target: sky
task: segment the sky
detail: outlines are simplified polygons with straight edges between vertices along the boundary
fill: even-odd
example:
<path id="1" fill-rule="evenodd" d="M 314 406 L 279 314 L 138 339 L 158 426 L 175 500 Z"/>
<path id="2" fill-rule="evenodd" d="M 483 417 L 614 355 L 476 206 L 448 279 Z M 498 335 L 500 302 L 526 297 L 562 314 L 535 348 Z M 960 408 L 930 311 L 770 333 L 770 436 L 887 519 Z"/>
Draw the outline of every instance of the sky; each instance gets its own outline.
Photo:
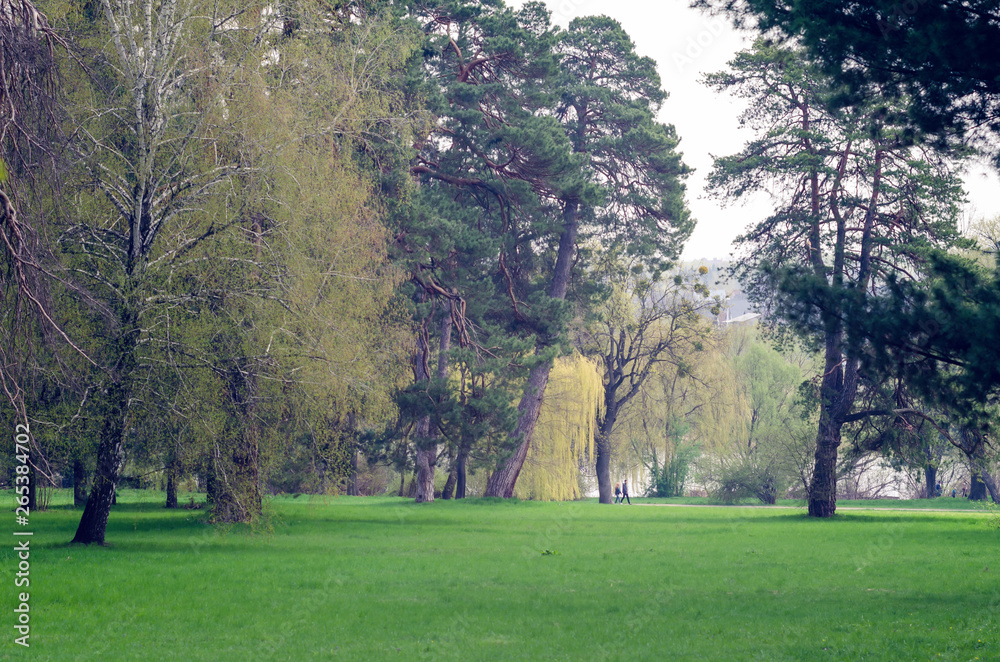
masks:
<path id="1" fill-rule="evenodd" d="M 689 0 L 545 0 L 555 23 L 564 27 L 576 16 L 604 14 L 618 20 L 635 43 L 637 52 L 656 61 L 664 90 L 670 95 L 661 110 L 659 120 L 674 125 L 681 140 L 680 148 L 686 164 L 696 171 L 687 179 L 688 205 L 698 223 L 682 254 L 685 261 L 729 257 L 734 250 L 732 242 L 745 228 L 768 215 L 771 209 L 768 197 L 761 194 L 746 204 L 724 204 L 721 200 L 707 197 L 704 190 L 705 178 L 711 170 L 713 157 L 736 153 L 751 137 L 750 132 L 739 128 L 738 118 L 744 107 L 731 97 L 715 93 L 700 83 L 703 74 L 721 71 L 738 51 L 751 45 L 752 36 L 735 31 L 726 19 L 707 15 L 688 7 Z M 973 166 L 965 177 L 969 201 L 967 216 L 972 219 L 1000 215 L 1000 177 L 987 166 Z M 508 0 L 508 4 L 520 6 L 523 0 Z"/>

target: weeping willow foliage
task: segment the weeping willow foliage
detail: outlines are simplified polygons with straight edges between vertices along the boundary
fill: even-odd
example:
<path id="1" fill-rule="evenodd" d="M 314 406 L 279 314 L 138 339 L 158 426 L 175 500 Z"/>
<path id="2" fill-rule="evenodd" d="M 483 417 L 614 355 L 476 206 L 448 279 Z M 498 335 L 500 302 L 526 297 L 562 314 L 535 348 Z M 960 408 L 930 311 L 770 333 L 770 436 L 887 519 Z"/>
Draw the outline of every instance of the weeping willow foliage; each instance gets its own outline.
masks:
<path id="1" fill-rule="evenodd" d="M 745 426 L 745 418 L 742 413 L 745 409 L 734 373 L 724 353 L 720 336 L 712 335 L 696 350 L 693 346 L 678 364 L 662 363 L 621 417 L 613 439 L 612 477 L 615 483 L 628 478 L 631 496 L 644 493 L 650 484 L 652 472 L 657 471 L 676 458 L 713 454 Z"/>
<path id="2" fill-rule="evenodd" d="M 515 489 L 516 496 L 523 499 L 544 500 L 573 500 L 581 497 L 580 478 L 580 464 L 587 463 L 593 458 L 596 415 L 602 406 L 603 385 L 595 362 L 578 354 L 563 358 L 557 358 L 551 372 L 543 404 L 534 433 L 532 444 Z"/>

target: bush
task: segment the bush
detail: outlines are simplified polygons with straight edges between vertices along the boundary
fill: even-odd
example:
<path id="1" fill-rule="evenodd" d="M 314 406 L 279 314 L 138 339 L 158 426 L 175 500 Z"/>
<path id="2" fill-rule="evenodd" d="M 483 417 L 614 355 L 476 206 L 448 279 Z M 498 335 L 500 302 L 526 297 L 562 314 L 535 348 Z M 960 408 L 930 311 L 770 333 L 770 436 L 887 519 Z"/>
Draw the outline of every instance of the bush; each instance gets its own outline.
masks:
<path id="1" fill-rule="evenodd" d="M 647 496 L 656 497 L 672 497 L 683 496 L 684 486 L 692 463 L 696 458 L 700 449 L 695 445 L 687 445 L 679 444 L 675 448 L 673 453 L 667 458 L 662 467 L 652 466 L 651 471 L 651 483 L 647 491 Z"/>
<path id="2" fill-rule="evenodd" d="M 775 504 L 778 491 L 778 481 L 771 465 L 760 467 L 749 461 L 744 461 L 724 468 L 718 482 L 718 486 L 710 493 L 714 498 L 726 503 L 734 503 L 755 498 L 766 504 Z"/>

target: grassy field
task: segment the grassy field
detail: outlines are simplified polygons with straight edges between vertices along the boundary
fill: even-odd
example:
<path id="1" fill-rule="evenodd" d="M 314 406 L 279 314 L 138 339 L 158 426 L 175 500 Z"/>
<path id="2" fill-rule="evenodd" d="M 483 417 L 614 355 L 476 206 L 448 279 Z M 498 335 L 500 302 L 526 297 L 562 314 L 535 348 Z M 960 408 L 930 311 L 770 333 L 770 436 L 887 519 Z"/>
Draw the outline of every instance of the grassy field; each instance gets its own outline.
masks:
<path id="1" fill-rule="evenodd" d="M 526 660 L 999 660 L 1000 654 L 1000 533 L 981 512 L 847 511 L 821 522 L 789 509 L 604 506 L 589 502 L 536 503 L 471 500 L 418 505 L 398 498 L 278 498 L 268 502 L 269 525 L 258 531 L 213 529 L 199 510 L 165 511 L 159 494 L 126 492 L 110 518 L 107 548 L 70 546 L 80 512 L 58 504 L 31 517 L 31 650 L 12 644 L 15 558 L 12 542 L 2 548 L 0 562 L 7 576 L 1 602 L 7 620 L 0 658 L 43 660 L 310 660 L 327 659 Z"/>
<path id="2" fill-rule="evenodd" d="M 901 500 L 897 499 L 859 500 L 837 500 L 837 509 L 884 509 L 953 510 L 977 511 L 982 510 L 982 504 L 959 497 L 953 498 L 949 496 L 928 499 Z M 718 501 L 703 497 L 649 498 L 632 498 L 632 502 L 680 505 L 720 505 Z M 756 507 L 793 507 L 805 509 L 807 505 L 805 500 L 778 499 L 774 506 L 766 506 L 758 500 L 748 500 L 738 505 Z M 597 502 L 596 497 L 593 502 Z"/>

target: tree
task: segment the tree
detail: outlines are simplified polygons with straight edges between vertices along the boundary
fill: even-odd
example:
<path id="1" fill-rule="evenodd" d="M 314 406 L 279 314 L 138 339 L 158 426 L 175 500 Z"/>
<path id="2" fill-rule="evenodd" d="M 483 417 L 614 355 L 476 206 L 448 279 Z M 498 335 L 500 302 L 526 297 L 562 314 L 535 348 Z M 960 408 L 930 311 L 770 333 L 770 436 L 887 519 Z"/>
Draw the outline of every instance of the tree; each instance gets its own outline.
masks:
<path id="1" fill-rule="evenodd" d="M 769 0 L 696 0 L 693 6 L 728 12 L 739 26 L 756 28 L 763 33 L 795 40 L 824 65 L 825 72 L 845 84 L 846 102 L 871 99 L 871 83 L 877 84 L 879 93 L 899 98 L 908 109 L 909 120 L 923 131 L 933 134 L 942 142 L 965 136 L 973 138 L 1000 131 L 1000 82 L 996 75 L 996 44 L 1000 39 L 1000 11 L 991 0 L 943 0 L 936 2 L 885 0 L 866 2 L 815 0 L 793 2 Z M 996 146 L 984 140 L 987 149 L 1000 159 Z"/>
<path id="2" fill-rule="evenodd" d="M 515 492 L 518 497 L 539 500 L 572 500 L 580 498 L 586 494 L 581 477 L 581 467 L 593 460 L 596 428 L 595 413 L 600 410 L 603 390 L 597 367 L 594 361 L 577 354 L 566 357 L 560 357 L 555 360 L 536 428 L 536 433 Z"/>
<path id="3" fill-rule="evenodd" d="M 551 232 L 549 215 L 543 209 L 542 194 L 558 190 L 571 171 L 568 144 L 557 122 L 538 110 L 551 104 L 545 87 L 553 74 L 552 36 L 540 5 L 532 3 L 516 12 L 499 3 L 436 2 L 413 7 L 414 15 L 422 24 L 426 39 L 419 91 L 427 96 L 429 108 L 439 115 L 436 124 L 419 144 L 410 171 L 420 182 L 407 209 L 400 210 L 397 258 L 409 276 L 404 291 L 410 299 L 416 335 L 414 384 L 400 398 L 406 424 L 397 428 L 414 434 L 420 500 L 430 500 L 440 438 L 451 439 L 459 494 L 463 493 L 465 464 L 473 445 L 491 435 L 489 424 L 506 424 L 509 397 L 504 385 L 514 374 L 499 378 L 499 372 L 517 373 L 530 340 L 524 339 L 561 315 L 538 295 L 534 281 L 533 244 Z M 437 376 L 430 369 L 433 345 L 439 345 Z M 481 406 L 487 399 L 498 411 L 489 413 Z M 442 305 L 447 308 L 439 325 L 435 320 Z M 447 378 L 453 370 L 461 376 L 457 381 Z"/>
<path id="4" fill-rule="evenodd" d="M 747 496 L 771 504 L 800 478 L 803 468 L 800 459 L 803 455 L 803 441 L 810 438 L 809 427 L 811 422 L 798 399 L 798 390 L 804 376 L 800 369 L 787 361 L 778 351 L 752 335 L 748 343 L 731 342 L 729 359 L 733 366 L 733 374 L 740 396 L 738 409 L 731 414 L 740 423 L 735 427 L 727 448 L 720 449 L 716 494 L 726 501 L 737 501 Z"/>
<path id="5" fill-rule="evenodd" d="M 642 264 L 657 277 L 676 256 L 694 225 L 684 204 L 682 179 L 688 172 L 676 150 L 679 141 L 672 126 L 656 123 L 655 115 L 665 97 L 652 59 L 639 57 L 619 23 L 605 17 L 576 18 L 562 35 L 557 48 L 563 78 L 555 82 L 562 94 L 555 111 L 571 143 L 574 155 L 582 159 L 585 186 L 565 187 L 555 195 L 561 220 L 558 241 L 551 244 L 555 259 L 548 281 L 548 299 L 563 302 L 569 292 L 578 245 L 591 240 L 599 250 L 614 247 Z M 547 359 L 532 367 L 518 410 L 518 424 L 512 436 L 518 444 L 512 456 L 498 466 L 488 481 L 486 495 L 510 498 L 528 450 L 552 364 Z M 539 336 L 535 352 L 540 355 L 558 340 L 561 329 L 556 327 Z"/>
<path id="6" fill-rule="evenodd" d="M 275 445 L 306 438 L 320 457 L 320 474 L 340 473 L 340 433 L 358 418 L 377 424 L 391 407 L 389 393 L 395 385 L 399 321 L 389 307 L 397 276 L 387 264 L 385 231 L 375 187 L 400 171 L 385 155 L 404 150 L 414 118 L 397 86 L 401 69 L 416 43 L 399 25 L 375 15 L 335 32 L 308 30 L 273 43 L 273 15 L 256 7 L 177 2 L 103 5 L 98 12 L 62 5 L 60 18 L 78 41 L 79 58 L 62 60 L 73 84 L 66 91 L 66 122 L 75 124 L 72 215 L 53 216 L 45 236 L 60 238 L 53 251 L 61 322 L 71 321 L 96 369 L 80 376 L 86 419 L 98 422 L 97 462 L 90 494 L 75 541 L 103 543 L 110 505 L 129 450 L 148 439 L 142 460 L 192 467 L 205 461 L 216 518 L 245 520 L 257 515 Z M 155 420 L 186 431 L 181 438 L 209 440 L 187 449 L 176 448 L 177 436 L 143 434 L 142 423 Z"/>
<path id="7" fill-rule="evenodd" d="M 777 320 L 784 320 L 816 342 L 824 354 L 824 366 L 817 386 L 820 416 L 814 468 L 809 493 L 809 513 L 824 518 L 835 512 L 837 454 L 843 425 L 855 417 L 854 407 L 863 381 L 858 353 L 848 351 L 844 310 L 827 303 L 848 298 L 864 301 L 893 278 L 910 279 L 930 247 L 947 247 L 957 239 L 956 220 L 960 188 L 946 161 L 903 124 L 899 107 L 882 99 L 838 110 L 830 108 L 831 83 L 800 53 L 758 42 L 752 50 L 739 55 L 731 64 L 732 72 L 708 76 L 709 85 L 740 94 L 753 101 L 743 120 L 759 134 L 739 155 L 717 159 L 709 182 L 718 193 L 736 198 L 752 190 L 770 190 L 776 197 L 778 210 L 737 240 L 745 250 L 736 269 L 751 298 L 769 306 Z"/>
<path id="8" fill-rule="evenodd" d="M 60 408 L 64 413 L 73 407 L 74 382 L 68 362 L 89 360 L 71 340 L 59 324 L 47 273 L 53 262 L 44 240 L 45 218 L 60 213 L 50 202 L 61 189 L 61 178 L 65 165 L 60 146 L 66 137 L 60 132 L 63 110 L 55 61 L 67 51 L 67 43 L 51 25 L 46 15 L 31 0 L 6 0 L 0 3 L 0 196 L 0 269 L 4 274 L 0 291 L 0 416 L 12 427 L 16 424 L 28 426 L 30 479 L 28 483 L 28 507 L 36 506 L 36 489 L 41 480 L 52 482 L 60 460 L 66 456 L 66 441 L 51 429 L 34 424 L 34 418 Z M 49 350 L 69 346 L 76 356 L 54 358 Z"/>
<path id="9" fill-rule="evenodd" d="M 653 281 L 620 265 L 612 265 L 608 279 L 609 294 L 603 305 L 599 307 L 594 320 L 581 332 L 578 343 L 583 351 L 598 358 L 602 376 L 603 402 L 596 420 L 595 460 L 601 503 L 612 503 L 612 486 L 610 464 L 612 449 L 611 440 L 619 417 L 661 366 L 666 363 L 679 367 L 690 353 L 703 347 L 710 329 L 701 314 L 720 304 L 708 298 L 708 289 L 692 274 L 677 273 L 671 278 Z"/>

